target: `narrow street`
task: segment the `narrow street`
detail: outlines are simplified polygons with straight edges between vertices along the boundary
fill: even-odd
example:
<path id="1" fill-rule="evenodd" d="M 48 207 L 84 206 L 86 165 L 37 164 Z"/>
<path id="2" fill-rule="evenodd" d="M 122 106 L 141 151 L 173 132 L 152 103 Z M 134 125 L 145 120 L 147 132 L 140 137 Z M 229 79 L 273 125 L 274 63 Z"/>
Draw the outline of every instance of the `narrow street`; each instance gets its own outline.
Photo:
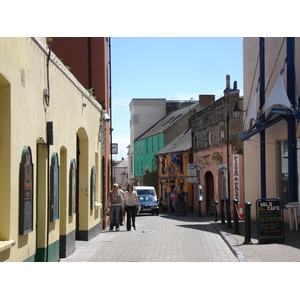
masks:
<path id="1" fill-rule="evenodd" d="M 127 231 L 126 226 L 122 226 L 119 232 L 116 231 L 110 232 L 108 227 L 98 236 L 88 242 L 78 241 L 75 252 L 68 257 L 59 261 L 63 262 L 237 262 L 238 260 L 224 241 L 212 225 L 208 221 L 211 219 L 205 218 L 197 219 L 193 213 L 193 216 L 179 217 L 169 214 L 160 214 L 160 216 L 154 216 L 145 214 L 137 216 L 136 221 L 137 230 Z"/>

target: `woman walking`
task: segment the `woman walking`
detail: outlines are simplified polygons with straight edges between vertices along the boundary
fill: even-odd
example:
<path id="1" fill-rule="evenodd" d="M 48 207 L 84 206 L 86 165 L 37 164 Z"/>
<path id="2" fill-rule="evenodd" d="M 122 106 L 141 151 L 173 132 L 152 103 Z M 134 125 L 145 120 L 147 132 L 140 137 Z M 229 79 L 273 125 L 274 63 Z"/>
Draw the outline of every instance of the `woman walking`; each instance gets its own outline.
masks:
<path id="1" fill-rule="evenodd" d="M 138 211 L 140 211 L 140 205 L 138 197 L 136 191 L 133 191 L 133 184 L 131 183 L 129 183 L 127 187 L 127 191 L 124 194 L 124 198 L 127 216 L 127 231 L 130 231 L 131 229 L 131 219 L 134 230 L 136 230 L 135 222 L 136 210 L 136 204 L 138 207 Z"/>
<path id="2" fill-rule="evenodd" d="M 110 209 L 110 231 L 112 231 L 115 225 L 117 231 L 121 230 L 120 229 L 120 225 L 119 221 L 120 221 L 119 217 L 121 208 L 123 211 L 124 207 L 124 202 L 122 193 L 120 192 L 118 184 L 114 183 L 112 191 L 109 192 L 108 199 L 108 206 Z"/>

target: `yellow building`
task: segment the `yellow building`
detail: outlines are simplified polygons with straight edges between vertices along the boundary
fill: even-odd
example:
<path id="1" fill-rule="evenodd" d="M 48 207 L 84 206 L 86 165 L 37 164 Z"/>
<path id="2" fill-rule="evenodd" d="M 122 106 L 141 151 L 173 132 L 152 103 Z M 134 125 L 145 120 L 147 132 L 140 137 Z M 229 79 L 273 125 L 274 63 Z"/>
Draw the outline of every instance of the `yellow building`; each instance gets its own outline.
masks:
<path id="1" fill-rule="evenodd" d="M 14 262 L 27 261 L 56 261 L 71 254 L 75 250 L 75 240 L 89 240 L 101 232 L 101 218 L 102 214 L 101 201 L 101 125 L 103 127 L 102 108 L 59 60 L 48 48 L 46 38 L 8 38 L 0 38 L 0 188 L 1 192 L 0 203 L 0 261 Z"/>

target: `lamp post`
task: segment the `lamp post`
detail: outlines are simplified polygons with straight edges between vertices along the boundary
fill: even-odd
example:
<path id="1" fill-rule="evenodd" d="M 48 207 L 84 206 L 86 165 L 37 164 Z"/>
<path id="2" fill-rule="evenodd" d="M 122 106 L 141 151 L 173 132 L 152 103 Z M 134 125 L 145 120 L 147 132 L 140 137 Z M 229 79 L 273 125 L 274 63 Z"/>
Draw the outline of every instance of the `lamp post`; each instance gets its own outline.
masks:
<path id="1" fill-rule="evenodd" d="M 246 112 L 245 110 L 241 110 L 238 106 L 238 105 L 236 102 L 234 109 L 232 111 L 234 120 L 235 119 L 239 119 L 240 117 L 240 113 L 242 112 Z"/>

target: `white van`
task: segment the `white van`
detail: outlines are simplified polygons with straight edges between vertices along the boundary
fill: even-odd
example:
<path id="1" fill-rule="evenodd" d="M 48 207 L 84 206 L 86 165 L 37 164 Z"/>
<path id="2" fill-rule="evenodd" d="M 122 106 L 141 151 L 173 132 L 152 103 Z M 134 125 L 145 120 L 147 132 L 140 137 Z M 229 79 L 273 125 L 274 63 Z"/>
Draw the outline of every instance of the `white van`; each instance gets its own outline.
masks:
<path id="1" fill-rule="evenodd" d="M 155 189 L 153 186 L 134 186 L 134 190 L 136 191 L 138 195 L 152 195 L 155 200 L 156 201 L 157 201 L 157 197 Z"/>

